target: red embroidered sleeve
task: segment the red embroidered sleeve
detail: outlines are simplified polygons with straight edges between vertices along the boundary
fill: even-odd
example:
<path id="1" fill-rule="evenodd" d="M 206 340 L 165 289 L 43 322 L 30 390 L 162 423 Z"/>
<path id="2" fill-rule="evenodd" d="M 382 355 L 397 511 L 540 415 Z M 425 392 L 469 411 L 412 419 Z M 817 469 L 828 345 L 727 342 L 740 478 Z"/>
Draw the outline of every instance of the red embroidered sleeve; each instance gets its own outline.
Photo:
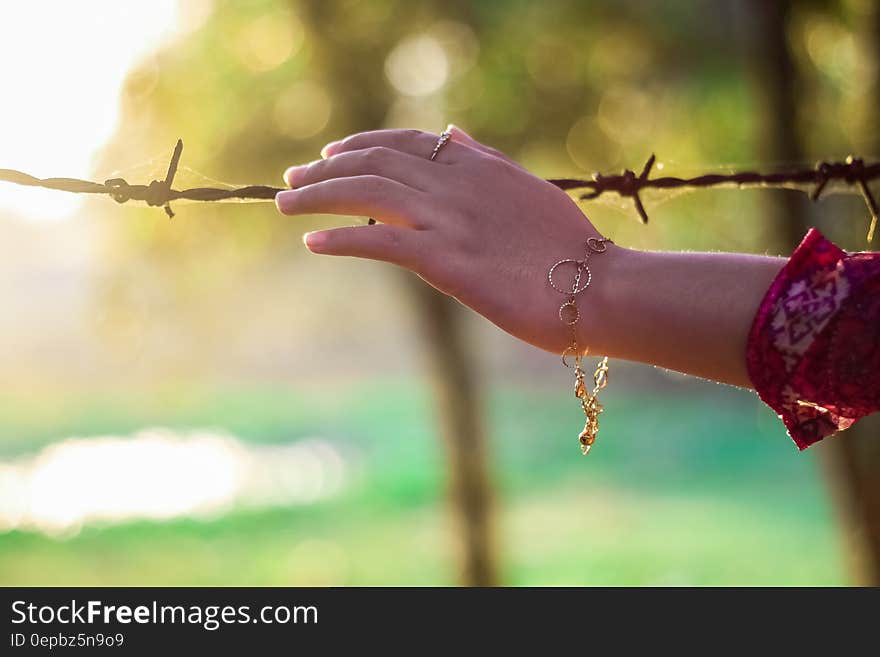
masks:
<path id="1" fill-rule="evenodd" d="M 880 409 L 880 253 L 846 253 L 812 228 L 772 284 L 761 303 L 750 332 L 747 347 L 748 373 L 760 398 L 779 415 L 800 450 L 831 434 L 849 427 L 857 420 Z"/>

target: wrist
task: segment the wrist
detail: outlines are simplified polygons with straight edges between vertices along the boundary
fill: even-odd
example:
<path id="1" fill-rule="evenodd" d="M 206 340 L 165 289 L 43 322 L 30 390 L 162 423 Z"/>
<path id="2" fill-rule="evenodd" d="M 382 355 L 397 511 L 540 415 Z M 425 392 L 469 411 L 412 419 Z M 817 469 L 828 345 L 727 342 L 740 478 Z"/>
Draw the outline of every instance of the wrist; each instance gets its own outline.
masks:
<path id="1" fill-rule="evenodd" d="M 591 283 L 577 301 L 581 317 L 577 327 L 577 340 L 582 350 L 587 350 L 594 355 L 617 355 L 615 347 L 619 340 L 620 324 L 618 320 L 627 278 L 638 252 L 609 242 L 606 251 L 591 258 L 589 264 L 592 276 Z"/>

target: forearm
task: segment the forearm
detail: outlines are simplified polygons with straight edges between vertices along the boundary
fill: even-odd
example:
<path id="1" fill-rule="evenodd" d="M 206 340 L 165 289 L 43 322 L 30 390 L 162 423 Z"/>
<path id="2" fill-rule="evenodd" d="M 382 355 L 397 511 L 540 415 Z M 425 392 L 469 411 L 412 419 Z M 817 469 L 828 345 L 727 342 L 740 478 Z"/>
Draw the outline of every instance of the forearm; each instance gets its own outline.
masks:
<path id="1" fill-rule="evenodd" d="M 308 234 L 306 244 L 315 253 L 364 257 L 391 262 L 414 271 L 439 290 L 454 297 L 517 338 L 559 355 L 570 345 L 570 335 L 559 319 L 559 305 L 565 299 L 547 284 L 548 267 L 558 260 L 583 258 L 584 239 L 600 236 L 568 195 L 455 128 L 452 140 L 419 131 L 391 130 L 361 133 L 326 146 L 323 159 L 289 169 L 285 176 L 292 189 L 276 196 L 277 207 L 286 214 L 332 213 L 376 217 L 381 225 L 339 228 Z M 592 283 L 576 300 L 580 311 L 578 343 L 593 353 L 640 361 L 738 385 L 749 386 L 745 360 L 747 334 L 761 300 L 785 261 L 778 258 L 729 254 L 636 252 L 614 246 L 590 259 Z"/>
<path id="2" fill-rule="evenodd" d="M 739 386 L 751 387 L 745 360 L 747 336 L 760 302 L 785 262 L 784 258 L 722 253 L 674 253 L 637 251 L 616 247 L 591 263 L 595 270 L 593 283 L 579 301 L 585 316 L 582 339 L 592 353 L 648 363 Z"/>

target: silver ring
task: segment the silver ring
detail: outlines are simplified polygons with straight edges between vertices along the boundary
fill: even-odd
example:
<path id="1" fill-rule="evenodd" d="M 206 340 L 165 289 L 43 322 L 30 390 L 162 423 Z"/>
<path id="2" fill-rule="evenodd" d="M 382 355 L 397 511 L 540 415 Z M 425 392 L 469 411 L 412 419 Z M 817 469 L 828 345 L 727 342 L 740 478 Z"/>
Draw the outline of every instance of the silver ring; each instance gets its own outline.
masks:
<path id="1" fill-rule="evenodd" d="M 439 152 L 446 144 L 450 140 L 452 135 L 449 131 L 443 131 L 439 136 L 439 137 L 430 156 L 430 161 L 434 161 L 436 158 Z"/>

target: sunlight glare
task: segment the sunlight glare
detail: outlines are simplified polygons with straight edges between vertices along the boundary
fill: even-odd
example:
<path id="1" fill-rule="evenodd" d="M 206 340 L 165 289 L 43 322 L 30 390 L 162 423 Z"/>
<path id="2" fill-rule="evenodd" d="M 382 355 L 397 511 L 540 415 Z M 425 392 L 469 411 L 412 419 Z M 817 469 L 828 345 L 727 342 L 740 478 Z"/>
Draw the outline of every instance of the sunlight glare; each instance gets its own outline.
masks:
<path id="1" fill-rule="evenodd" d="M 13 168 L 38 177 L 67 177 L 90 178 L 90 160 L 112 135 L 119 117 L 119 94 L 127 72 L 139 59 L 154 50 L 178 28 L 179 10 L 176 0 L 152 0 L 148 3 L 113 0 L 79 0 L 73 3 L 48 0 L 0 3 L 0 75 L 4 84 L 4 101 L 0 108 L 0 168 Z M 32 221 L 70 217 L 82 204 L 82 196 L 0 183 L 0 208 Z"/>
<path id="2" fill-rule="evenodd" d="M 89 523 L 117 523 L 138 519 L 165 520 L 178 517 L 211 517 L 233 508 L 267 508 L 309 504 L 334 496 L 342 488 L 346 465 L 336 447 L 321 439 L 306 439 L 280 445 L 251 445 L 218 430 L 203 430 L 180 434 L 164 429 L 149 429 L 130 436 L 116 437 L 72 438 L 48 446 L 36 455 L 0 463 L 0 532 L 17 529 L 36 530 L 51 535 L 71 535 Z"/>

